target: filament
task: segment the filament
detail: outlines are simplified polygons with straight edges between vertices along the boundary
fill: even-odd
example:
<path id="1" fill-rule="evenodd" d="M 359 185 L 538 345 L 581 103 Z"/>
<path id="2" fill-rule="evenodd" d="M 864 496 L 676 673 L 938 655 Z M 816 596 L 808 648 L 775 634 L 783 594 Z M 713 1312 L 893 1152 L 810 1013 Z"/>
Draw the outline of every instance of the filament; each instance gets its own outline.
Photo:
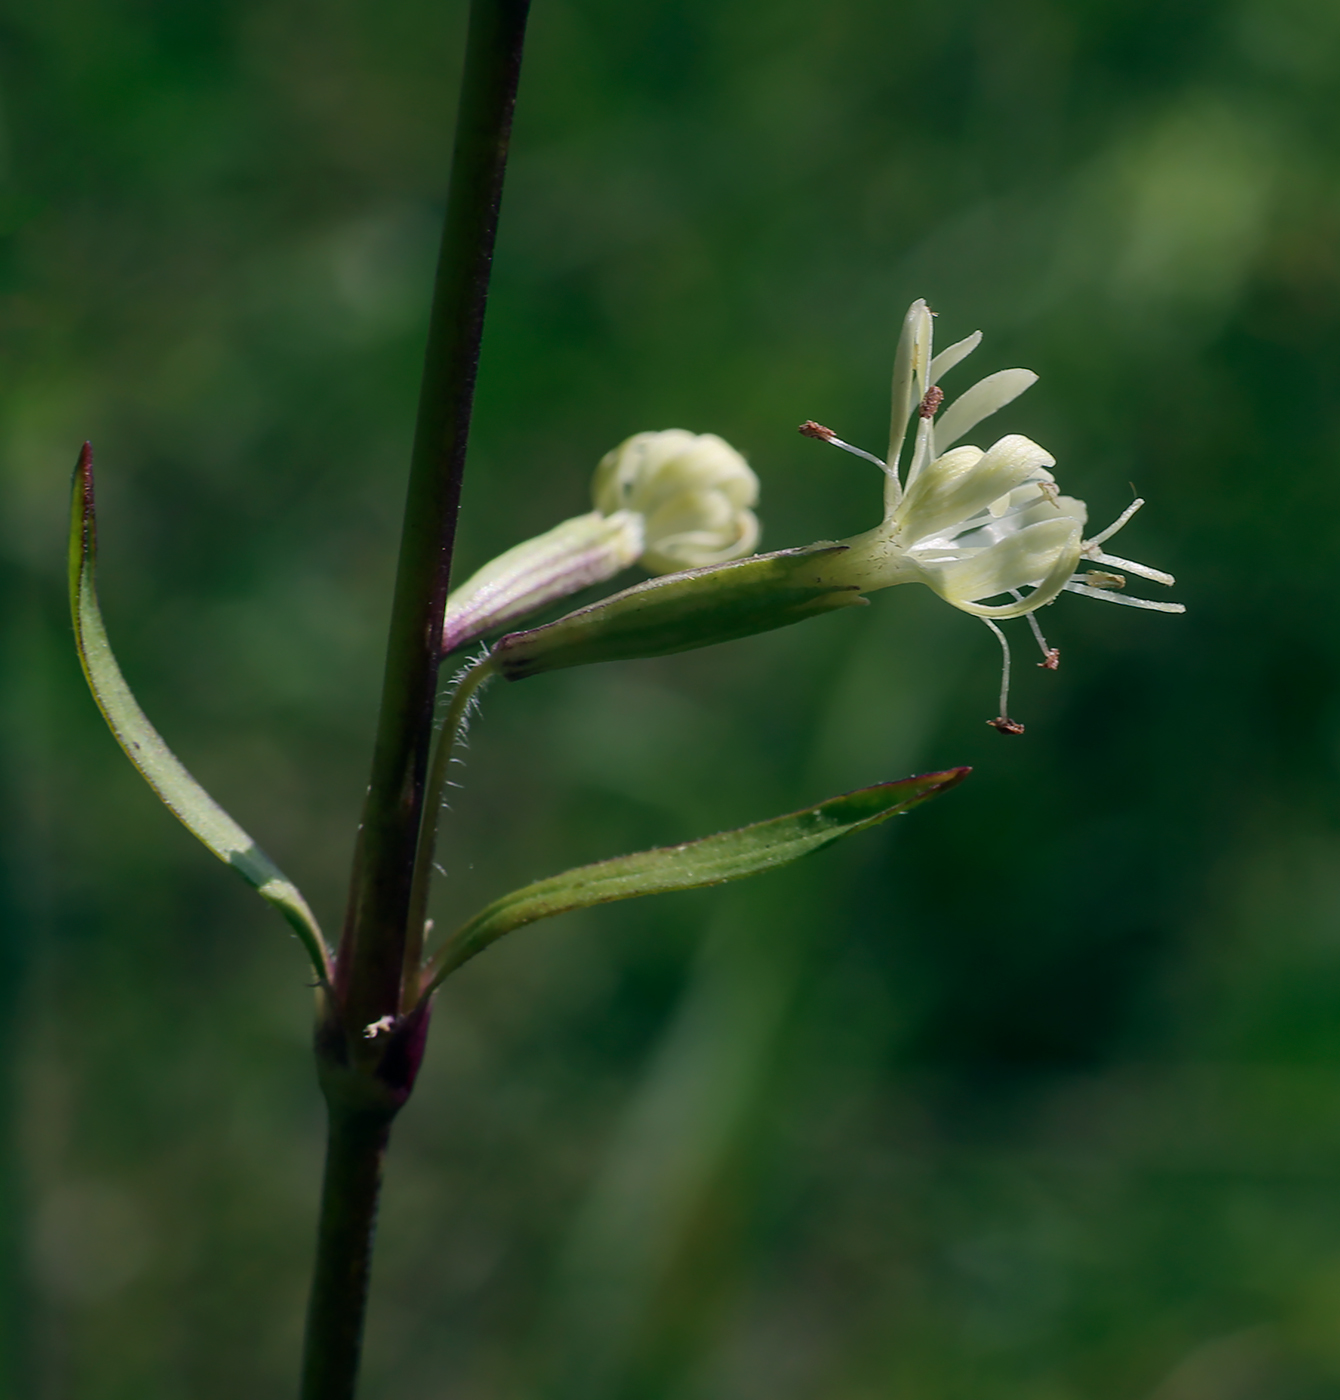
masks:
<path id="1" fill-rule="evenodd" d="M 1000 644 L 1002 651 L 1002 667 L 999 714 L 1001 719 L 1008 718 L 1008 697 L 1010 685 L 1011 665 L 1011 652 L 1006 636 L 994 622 L 987 618 L 981 618 L 986 626 L 994 633 Z"/>
<path id="2" fill-rule="evenodd" d="M 1047 641 L 1033 611 L 1025 615 L 1035 639 L 1044 658 L 1040 664 L 1044 669 L 1057 670 L 1059 663 L 1059 650 L 1050 646 Z M 1008 592 L 1018 601 L 1023 601 L 1024 596 L 1018 589 L 1012 589 Z"/>
<path id="3" fill-rule="evenodd" d="M 1064 584 L 1064 590 L 1121 605 L 1173 614 L 1180 614 L 1186 612 L 1185 605 L 1178 603 L 1166 603 L 1126 596 L 1072 581 Z"/>
<path id="4" fill-rule="evenodd" d="M 1094 562 L 1109 565 L 1121 569 L 1165 586 L 1173 586 L 1177 580 L 1171 574 L 1116 556 L 1110 555 L 1092 548 L 1086 547 L 1084 553 L 1085 558 Z M 1097 542 L 1089 541 L 1089 547 Z"/>
<path id="5" fill-rule="evenodd" d="M 1119 532 L 1132 517 L 1142 508 L 1145 503 L 1144 499 L 1138 497 L 1111 525 L 1091 539 L 1085 542 L 1085 546 L 1098 546 Z"/>

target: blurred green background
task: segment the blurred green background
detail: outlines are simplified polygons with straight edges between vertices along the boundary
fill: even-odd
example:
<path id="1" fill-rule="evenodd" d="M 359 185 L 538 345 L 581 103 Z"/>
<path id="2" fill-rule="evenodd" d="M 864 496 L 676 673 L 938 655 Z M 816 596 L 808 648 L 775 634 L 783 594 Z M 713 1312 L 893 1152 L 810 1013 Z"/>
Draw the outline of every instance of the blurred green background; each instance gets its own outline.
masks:
<path id="1" fill-rule="evenodd" d="M 440 920 L 566 865 L 757 819 L 866 782 L 970 762 L 970 782 L 910 817 L 758 883 L 600 910 L 521 933 L 469 966 L 443 993 L 420 1087 L 397 1128 L 382 1222 L 362 1395 L 471 1400 L 1307 1400 L 1340 1395 L 1340 237 L 1340 9 L 1330 0 L 825 0 L 536 0 L 489 317 L 459 556 L 462 571 L 584 506 L 594 461 L 631 431 L 672 426 L 723 433 L 760 472 L 767 547 L 851 534 L 879 517 L 876 472 L 794 433 L 808 416 L 879 450 L 896 322 L 914 295 L 932 301 L 942 344 L 982 327 L 976 373 L 1025 363 L 1043 380 L 996 422 L 1040 439 L 1101 524 L 1138 492 L 1150 499 L 1120 551 L 1178 573 L 1184 620 L 1063 598 L 1044 620 L 1065 661 L 1057 676 L 1023 663 L 1013 705 L 1024 739 L 992 733 L 998 651 L 984 628 L 915 587 L 879 594 L 871 607 L 681 658 L 571 672 L 490 693 L 449 822 Z M 336 925 L 366 770 L 462 32 L 457 0 L 6 0 L 0 7 L 0 824 L 0 1394 L 55 1400 L 266 1400 L 293 1394 L 322 1139 L 303 957 L 278 920 L 161 811 L 108 737 L 78 675 L 62 595 L 67 478 L 85 436 L 99 452 L 104 609 L 126 673 L 168 740 Z"/>

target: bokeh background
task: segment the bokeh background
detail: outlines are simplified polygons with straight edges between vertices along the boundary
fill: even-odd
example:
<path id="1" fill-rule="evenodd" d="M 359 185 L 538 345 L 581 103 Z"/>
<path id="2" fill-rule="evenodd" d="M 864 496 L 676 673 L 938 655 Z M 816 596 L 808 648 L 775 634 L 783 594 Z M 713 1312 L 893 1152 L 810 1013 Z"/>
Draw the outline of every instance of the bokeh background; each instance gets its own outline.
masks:
<path id="1" fill-rule="evenodd" d="M 685 657 L 550 676 L 489 694 L 450 817 L 439 920 L 567 865 L 768 816 L 853 786 L 955 763 L 976 768 L 963 788 L 889 826 L 757 883 L 599 910 L 526 931 L 469 966 L 441 996 L 427 1067 L 397 1130 L 383 1214 L 362 1394 L 369 1400 L 1312 1400 L 1340 1393 L 1340 11 L 1331 0 L 637 0 L 536 0 L 487 333 L 459 556 L 463 569 L 579 510 L 597 457 L 632 431 L 676 425 L 726 435 L 760 472 L 767 546 L 852 534 L 878 518 L 876 473 L 794 433 L 811 416 L 879 450 L 897 318 L 918 294 L 938 309 L 941 344 L 982 327 L 977 373 L 1025 363 L 1042 382 L 996 422 L 1040 439 L 1099 521 L 1148 496 L 1120 551 L 1177 572 L 1183 620 L 1065 597 L 1044 617 L 1063 669 L 1019 668 L 1020 741 L 992 733 L 998 652 L 987 630 L 915 587 L 880 594 L 870 607 Z M 104 607 L 125 671 L 171 744 L 337 925 L 370 739 L 462 36 L 459 0 L 6 0 L 0 7 L 0 1108 L 0 1393 L 43 1400 L 266 1400 L 293 1394 L 322 1141 L 303 957 L 278 920 L 161 811 L 104 731 L 75 665 L 62 593 L 67 475 L 86 436 L 99 452 Z"/>

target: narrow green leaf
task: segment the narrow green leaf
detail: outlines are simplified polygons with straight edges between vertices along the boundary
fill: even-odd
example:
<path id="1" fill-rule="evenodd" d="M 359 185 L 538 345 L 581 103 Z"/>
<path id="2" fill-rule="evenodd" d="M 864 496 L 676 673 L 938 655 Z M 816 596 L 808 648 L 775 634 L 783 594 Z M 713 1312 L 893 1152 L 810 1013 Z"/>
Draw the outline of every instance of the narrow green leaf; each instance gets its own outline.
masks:
<path id="1" fill-rule="evenodd" d="M 497 938 L 522 926 L 547 917 L 608 902 L 723 883 L 777 868 L 850 834 L 870 828 L 961 782 L 971 769 L 962 767 L 859 789 L 790 814 L 671 847 L 657 848 L 577 868 L 512 892 L 495 901 L 451 935 L 425 972 L 426 992 Z"/>
<path id="2" fill-rule="evenodd" d="M 102 620 L 96 592 L 96 527 L 91 446 L 83 445 L 73 482 L 69 555 L 69 588 L 76 643 L 84 673 L 101 712 L 127 756 L 170 811 L 217 857 L 233 868 L 284 916 L 302 942 L 321 981 L 328 983 L 331 971 L 330 955 L 316 920 L 297 888 L 233 819 L 208 794 L 177 759 L 145 715 L 125 681 L 111 649 Z"/>

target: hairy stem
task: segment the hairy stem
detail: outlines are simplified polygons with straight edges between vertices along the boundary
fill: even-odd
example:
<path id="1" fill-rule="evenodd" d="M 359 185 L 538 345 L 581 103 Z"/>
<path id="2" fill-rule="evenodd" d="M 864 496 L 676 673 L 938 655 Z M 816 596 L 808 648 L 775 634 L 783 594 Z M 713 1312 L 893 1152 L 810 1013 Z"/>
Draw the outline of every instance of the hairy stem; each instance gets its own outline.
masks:
<path id="1" fill-rule="evenodd" d="M 421 995 L 421 975 L 429 892 L 433 871 L 439 819 L 449 768 L 454 750 L 463 737 L 471 704 L 482 686 L 497 674 L 490 656 L 459 675 L 441 728 L 426 788 L 425 807 L 421 823 L 405 948 L 403 1005 L 408 1008 L 416 1004 Z"/>
<path id="2" fill-rule="evenodd" d="M 430 323 L 371 778 L 352 876 L 350 901 L 337 961 L 335 988 L 346 1026 L 352 1030 L 399 1011 L 405 939 L 426 770 L 431 743 L 444 611 L 490 271 L 529 0 L 472 0 L 452 171 Z"/>
<path id="3" fill-rule="evenodd" d="M 331 1104 L 316 1263 L 308 1313 L 302 1375 L 301 1400 L 353 1400 L 357 1378 L 383 1160 L 390 1132 L 391 1116 L 383 1112 L 348 1112 Z"/>

